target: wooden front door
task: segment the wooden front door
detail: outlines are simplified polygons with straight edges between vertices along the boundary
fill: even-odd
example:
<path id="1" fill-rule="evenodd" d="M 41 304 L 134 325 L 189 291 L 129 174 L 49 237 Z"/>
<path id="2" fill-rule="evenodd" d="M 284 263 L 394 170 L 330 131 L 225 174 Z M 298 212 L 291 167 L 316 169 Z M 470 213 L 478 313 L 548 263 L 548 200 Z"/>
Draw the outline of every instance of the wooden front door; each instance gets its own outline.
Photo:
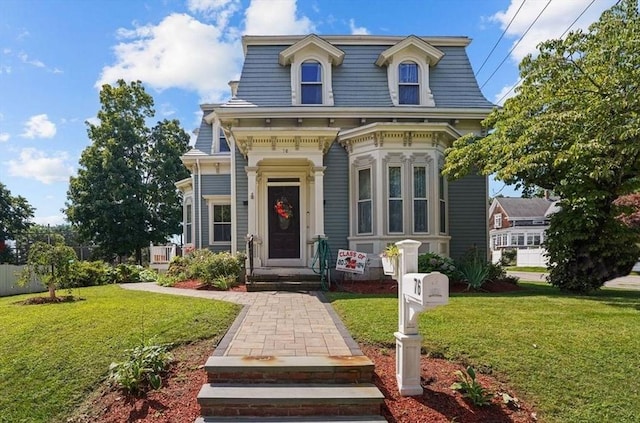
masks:
<path id="1" fill-rule="evenodd" d="M 299 195 L 300 191 L 299 186 L 270 186 L 268 189 L 268 225 L 269 245 L 268 250 L 270 259 L 300 259 L 300 218 Z"/>

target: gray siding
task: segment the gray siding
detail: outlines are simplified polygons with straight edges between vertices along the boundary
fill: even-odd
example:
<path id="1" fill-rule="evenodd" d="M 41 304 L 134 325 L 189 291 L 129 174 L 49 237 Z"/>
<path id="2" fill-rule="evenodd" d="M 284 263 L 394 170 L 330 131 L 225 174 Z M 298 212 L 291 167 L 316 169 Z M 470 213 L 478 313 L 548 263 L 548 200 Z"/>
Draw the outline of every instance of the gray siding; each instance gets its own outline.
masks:
<path id="1" fill-rule="evenodd" d="M 350 220 L 349 215 L 349 186 L 348 155 L 344 148 L 340 146 L 337 142 L 334 142 L 327 154 L 324 157 L 324 164 L 326 168 L 324 176 L 324 184 L 323 193 L 325 201 L 324 209 L 325 217 L 325 234 L 328 238 L 328 243 L 332 252 L 331 267 L 335 264 L 338 249 L 348 249 L 349 245 L 348 243 L 349 227 Z"/>
<path id="2" fill-rule="evenodd" d="M 486 257 L 488 245 L 487 212 L 488 205 L 487 190 L 487 177 L 475 174 L 449 183 L 449 232 L 451 237 L 450 250 L 451 257 L 455 259 L 460 258 L 470 249 L 476 247 L 483 257 Z"/>
<path id="3" fill-rule="evenodd" d="M 248 200 L 248 181 L 245 169 L 247 161 L 236 149 L 235 158 L 236 167 L 231 171 L 235 171 L 236 191 L 236 198 L 231 200 L 236 202 L 236 226 L 237 248 L 240 252 L 245 250 L 245 239 L 248 229 L 248 206 L 243 203 Z"/>
<path id="4" fill-rule="evenodd" d="M 392 107 L 388 88 L 386 67 L 378 67 L 375 62 L 379 54 L 390 45 L 335 45 L 346 53 L 342 65 L 333 68 L 333 89 L 335 106 L 350 107 Z M 268 107 L 282 107 L 291 106 L 290 66 L 279 66 L 278 61 L 278 54 L 289 46 L 262 46 L 248 45 L 238 91 L 238 97 L 259 106 Z M 430 69 L 430 86 L 437 107 L 468 108 L 485 108 L 493 106 L 480 91 L 464 47 L 437 47 L 446 54 L 436 66 Z"/>
<path id="5" fill-rule="evenodd" d="M 205 123 L 204 117 L 212 111 L 212 109 L 203 109 L 203 115 L 194 146 L 194 148 L 199 150 L 207 154 L 211 154 L 212 152 L 213 139 L 212 126 L 206 122 Z"/>

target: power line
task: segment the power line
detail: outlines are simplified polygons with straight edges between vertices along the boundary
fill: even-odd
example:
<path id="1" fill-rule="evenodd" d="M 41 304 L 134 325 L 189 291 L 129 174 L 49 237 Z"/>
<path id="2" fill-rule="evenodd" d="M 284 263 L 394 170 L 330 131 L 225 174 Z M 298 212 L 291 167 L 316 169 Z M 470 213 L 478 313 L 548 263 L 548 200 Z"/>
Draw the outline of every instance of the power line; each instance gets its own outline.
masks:
<path id="1" fill-rule="evenodd" d="M 514 20 L 526 2 L 528 0 L 523 0 L 523 1 L 518 9 L 511 19 L 506 27 L 503 31 L 499 38 L 496 42 L 487 56 L 484 60 L 480 67 L 473 76 L 477 76 L 483 68 L 484 66 L 487 62 L 489 58 L 496 48 L 504 36 Z"/>
<path id="2" fill-rule="evenodd" d="M 513 51 L 519 44 L 524 38 L 529 31 L 538 20 L 543 13 L 552 1 L 548 0 L 546 4 L 539 14 L 536 17 L 526 30 L 514 45 L 503 59 L 498 66 L 484 83 L 480 86 L 481 90 L 488 82 L 497 72 L 508 58 Z"/>
<path id="3" fill-rule="evenodd" d="M 562 38 L 576 23 L 593 4 L 596 0 L 592 0 L 574 20 L 565 30 L 560 36 L 559 38 Z M 497 103 L 499 103 L 509 95 L 518 85 L 522 80 L 522 78 L 519 78 L 517 82 L 512 86 L 510 90 L 505 93 L 498 101 Z M 619 0 L 618 0 L 617 4 L 621 1 Z"/>

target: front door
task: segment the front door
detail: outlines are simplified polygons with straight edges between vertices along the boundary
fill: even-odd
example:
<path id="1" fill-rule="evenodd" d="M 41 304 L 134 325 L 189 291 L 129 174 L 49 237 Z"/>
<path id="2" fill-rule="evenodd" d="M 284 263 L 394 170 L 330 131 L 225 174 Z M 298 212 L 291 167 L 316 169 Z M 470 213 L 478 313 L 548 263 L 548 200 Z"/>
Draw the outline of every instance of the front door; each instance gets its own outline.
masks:
<path id="1" fill-rule="evenodd" d="M 270 259 L 300 259 L 300 218 L 299 195 L 300 191 L 299 186 L 268 186 L 268 227 L 269 245 L 268 250 Z"/>

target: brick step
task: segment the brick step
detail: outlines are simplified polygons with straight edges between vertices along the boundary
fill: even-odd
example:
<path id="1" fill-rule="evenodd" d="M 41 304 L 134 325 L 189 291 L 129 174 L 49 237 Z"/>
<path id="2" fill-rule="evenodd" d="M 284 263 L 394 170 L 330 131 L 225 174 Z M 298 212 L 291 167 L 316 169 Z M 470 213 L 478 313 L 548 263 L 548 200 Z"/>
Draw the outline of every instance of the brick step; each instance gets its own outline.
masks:
<path id="1" fill-rule="evenodd" d="M 322 290 L 322 285 L 320 281 L 272 281 L 257 281 L 247 281 L 246 286 L 248 292 L 273 291 L 286 291 L 290 292 L 309 291 L 317 291 Z"/>
<path id="2" fill-rule="evenodd" d="M 383 401 L 384 397 L 375 385 L 369 383 L 344 385 L 338 384 L 297 384 L 293 385 L 277 384 L 219 384 L 209 383 L 202 386 L 197 398 L 201 411 L 201 416 L 252 416 L 256 417 L 271 416 L 324 416 L 328 415 L 337 416 L 366 416 L 380 414 L 380 407 Z"/>
<path id="3" fill-rule="evenodd" d="M 368 383 L 372 382 L 374 368 L 374 364 L 367 356 L 306 356 L 288 357 L 280 356 L 254 357 L 214 356 L 209 357 L 205 365 L 209 383 L 248 383 L 252 384 L 265 383 L 289 384 L 294 383 L 323 383 L 327 384 Z"/>
<path id="4" fill-rule="evenodd" d="M 203 417 L 196 419 L 195 423 L 282 423 L 387 423 L 386 419 L 377 415 L 369 416 L 306 416 L 284 417 Z"/>

